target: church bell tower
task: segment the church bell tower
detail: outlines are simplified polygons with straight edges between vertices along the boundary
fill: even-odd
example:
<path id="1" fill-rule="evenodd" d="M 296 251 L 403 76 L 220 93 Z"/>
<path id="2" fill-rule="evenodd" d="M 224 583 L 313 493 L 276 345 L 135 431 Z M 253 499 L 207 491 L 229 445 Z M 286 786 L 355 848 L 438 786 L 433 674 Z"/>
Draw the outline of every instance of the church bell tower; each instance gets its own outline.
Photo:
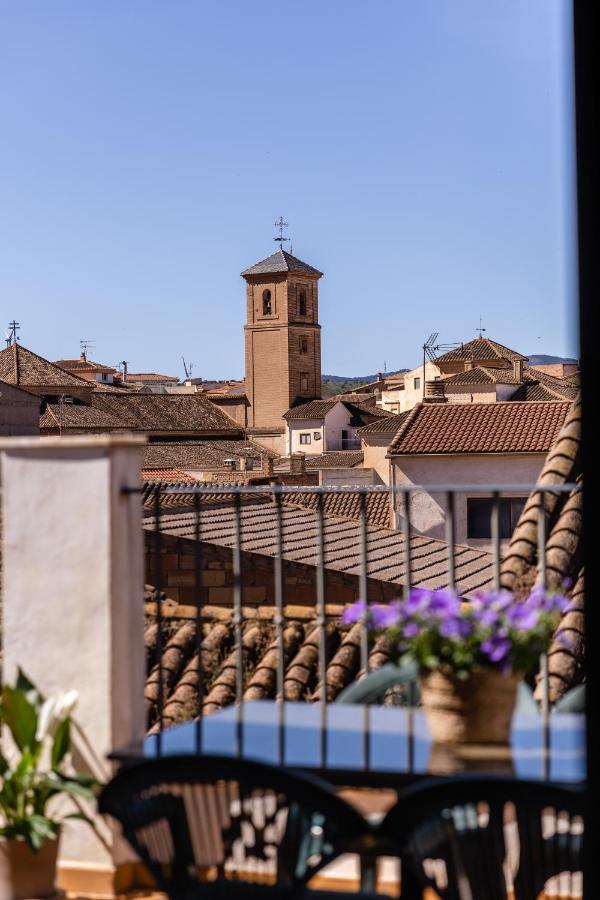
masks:
<path id="1" fill-rule="evenodd" d="M 321 397 L 321 361 L 320 328 L 318 320 L 318 283 L 322 273 L 280 248 L 274 254 L 242 272 L 247 285 L 247 319 L 245 327 L 245 380 L 248 403 L 248 434 L 275 450 L 283 453 L 285 428 L 282 416 L 292 406 Z"/>

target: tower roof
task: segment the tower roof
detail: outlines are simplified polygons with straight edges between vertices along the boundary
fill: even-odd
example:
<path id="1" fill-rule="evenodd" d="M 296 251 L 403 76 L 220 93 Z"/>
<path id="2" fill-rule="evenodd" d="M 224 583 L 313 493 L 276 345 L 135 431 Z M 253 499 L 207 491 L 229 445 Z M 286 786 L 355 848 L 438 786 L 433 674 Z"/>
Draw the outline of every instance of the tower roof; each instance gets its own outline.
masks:
<path id="1" fill-rule="evenodd" d="M 90 389 L 90 383 L 70 373 L 29 350 L 17 342 L 0 351 L 0 378 L 13 385 L 55 387 L 63 389 L 74 388 Z"/>
<path id="2" fill-rule="evenodd" d="M 321 277 L 323 273 L 282 249 L 278 249 L 275 253 L 247 269 L 242 272 L 242 276 L 269 274 L 272 273 L 285 273 L 290 272 L 314 275 Z"/>

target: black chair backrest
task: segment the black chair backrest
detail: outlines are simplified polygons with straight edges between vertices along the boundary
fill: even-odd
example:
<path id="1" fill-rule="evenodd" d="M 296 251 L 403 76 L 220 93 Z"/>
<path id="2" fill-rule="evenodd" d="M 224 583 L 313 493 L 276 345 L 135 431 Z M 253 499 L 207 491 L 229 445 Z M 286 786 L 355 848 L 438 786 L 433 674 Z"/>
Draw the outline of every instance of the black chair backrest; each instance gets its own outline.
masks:
<path id="1" fill-rule="evenodd" d="M 549 896 L 581 896 L 581 883 L 584 791 L 580 788 L 488 776 L 463 776 L 450 779 L 430 779 L 400 793 L 398 801 L 381 825 L 382 832 L 401 858 L 403 871 L 403 897 L 422 896 L 423 887 L 430 886 L 445 900 L 532 900 L 536 900 L 548 881 Z"/>
<path id="2" fill-rule="evenodd" d="M 293 892 L 342 852 L 356 852 L 360 839 L 370 827 L 364 818 L 351 806 L 336 795 L 327 783 L 299 772 L 242 759 L 210 756 L 165 756 L 122 768 L 99 796 L 99 811 L 115 818 L 122 826 L 123 834 L 155 878 L 159 887 L 174 898 L 221 896 L 236 880 L 235 893 L 243 893 L 245 881 L 250 894 L 286 889 Z"/>

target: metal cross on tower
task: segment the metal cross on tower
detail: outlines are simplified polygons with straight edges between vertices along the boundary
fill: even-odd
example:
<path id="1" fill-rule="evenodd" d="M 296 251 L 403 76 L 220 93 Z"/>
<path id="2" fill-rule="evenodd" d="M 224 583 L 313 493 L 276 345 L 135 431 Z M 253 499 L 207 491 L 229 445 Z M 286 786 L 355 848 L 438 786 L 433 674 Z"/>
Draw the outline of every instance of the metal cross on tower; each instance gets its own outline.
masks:
<path id="1" fill-rule="evenodd" d="M 482 317 L 480 313 L 479 322 L 479 327 L 475 330 L 478 330 L 479 334 L 479 338 L 482 338 L 482 333 L 486 331 L 486 330 L 487 329 L 482 326 Z"/>
<path id="2" fill-rule="evenodd" d="M 283 233 L 285 228 L 288 227 L 288 223 L 284 221 L 282 216 L 280 216 L 279 220 L 274 223 L 275 227 L 279 229 L 279 236 L 275 237 L 273 240 L 280 243 L 280 248 L 283 249 L 283 243 L 290 240 L 287 236 L 286 238 Z"/>
<path id="3" fill-rule="evenodd" d="M 12 342 L 16 343 L 18 339 L 17 333 L 20 329 L 20 325 L 17 321 L 13 320 L 9 325 L 9 330 L 6 336 L 6 342 L 7 346 L 11 346 Z"/>

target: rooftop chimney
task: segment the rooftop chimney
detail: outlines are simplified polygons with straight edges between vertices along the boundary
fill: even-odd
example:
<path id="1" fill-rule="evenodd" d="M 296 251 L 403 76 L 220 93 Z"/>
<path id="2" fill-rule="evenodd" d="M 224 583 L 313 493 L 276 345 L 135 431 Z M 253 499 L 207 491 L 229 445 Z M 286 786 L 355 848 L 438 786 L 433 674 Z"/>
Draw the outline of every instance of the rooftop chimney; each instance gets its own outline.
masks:
<path id="1" fill-rule="evenodd" d="M 427 380 L 425 383 L 425 395 L 423 401 L 425 403 L 444 403 L 448 401 L 445 395 L 445 385 L 443 379 L 436 379 L 434 380 Z"/>
<path id="2" fill-rule="evenodd" d="M 290 473 L 297 474 L 304 474 L 306 470 L 305 461 L 305 453 L 297 452 L 290 455 Z"/>
<path id="3" fill-rule="evenodd" d="M 519 382 L 523 381 L 523 359 L 513 359 L 513 372 L 515 379 Z"/>

